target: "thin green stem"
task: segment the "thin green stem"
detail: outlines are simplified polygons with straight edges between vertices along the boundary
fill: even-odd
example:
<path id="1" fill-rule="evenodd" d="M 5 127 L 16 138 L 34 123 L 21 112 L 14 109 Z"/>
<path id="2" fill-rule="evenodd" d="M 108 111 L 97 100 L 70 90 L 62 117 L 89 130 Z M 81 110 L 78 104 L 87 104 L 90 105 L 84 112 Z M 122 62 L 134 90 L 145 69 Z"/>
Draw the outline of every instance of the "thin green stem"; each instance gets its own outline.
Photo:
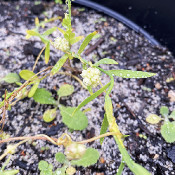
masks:
<path id="1" fill-rule="evenodd" d="M 123 157 L 119 167 L 118 171 L 116 175 L 122 175 L 123 170 L 125 166 L 125 164 L 123 159 Z"/>

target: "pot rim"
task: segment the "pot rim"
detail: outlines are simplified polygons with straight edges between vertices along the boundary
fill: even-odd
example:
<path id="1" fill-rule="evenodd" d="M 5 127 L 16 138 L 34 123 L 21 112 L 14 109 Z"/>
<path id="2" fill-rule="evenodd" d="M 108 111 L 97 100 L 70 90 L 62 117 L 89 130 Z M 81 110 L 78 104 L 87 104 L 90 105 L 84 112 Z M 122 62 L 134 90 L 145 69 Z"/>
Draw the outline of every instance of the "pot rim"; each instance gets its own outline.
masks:
<path id="1" fill-rule="evenodd" d="M 142 28 L 136 24 L 119 13 L 114 11 L 109 8 L 103 6 L 97 3 L 93 2 L 89 0 L 76 0 L 72 2 L 74 3 L 88 7 L 96 10 L 107 15 L 112 17 L 121 22 L 136 32 L 143 35 L 148 41 L 155 46 L 161 46 L 161 44 L 152 36 L 146 31 Z"/>

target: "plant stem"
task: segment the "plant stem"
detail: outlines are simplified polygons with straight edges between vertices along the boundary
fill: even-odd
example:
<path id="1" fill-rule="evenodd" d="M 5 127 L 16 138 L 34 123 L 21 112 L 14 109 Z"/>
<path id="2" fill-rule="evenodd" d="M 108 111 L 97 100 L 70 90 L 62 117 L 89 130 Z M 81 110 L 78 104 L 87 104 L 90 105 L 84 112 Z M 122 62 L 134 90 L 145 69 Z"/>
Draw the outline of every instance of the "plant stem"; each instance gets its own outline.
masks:
<path id="1" fill-rule="evenodd" d="M 125 164 L 123 160 L 122 158 L 122 160 L 119 167 L 118 171 L 116 175 L 122 175 L 123 170 L 125 166 Z"/>

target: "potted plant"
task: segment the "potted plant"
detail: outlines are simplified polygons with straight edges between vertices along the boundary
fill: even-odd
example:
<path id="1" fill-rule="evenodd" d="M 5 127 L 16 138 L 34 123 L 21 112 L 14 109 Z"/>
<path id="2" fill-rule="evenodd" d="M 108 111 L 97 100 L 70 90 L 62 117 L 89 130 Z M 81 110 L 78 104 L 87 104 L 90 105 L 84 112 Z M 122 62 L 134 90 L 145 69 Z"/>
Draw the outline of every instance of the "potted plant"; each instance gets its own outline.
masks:
<path id="1" fill-rule="evenodd" d="M 32 67 L 20 56 L 21 60 L 17 64 L 11 60 L 15 66 L 11 68 L 11 63 L 3 62 L 11 53 L 2 59 L 3 65 L 2 69 L 7 65 L 11 72 L 4 76 L 2 80 L 13 85 L 16 84 L 16 89 L 12 86 L 2 83 L 2 86 L 8 87 L 8 91 L 2 88 L 4 100 L 1 101 L 2 129 L 0 144 L 4 143 L 21 140 L 17 143 L 9 144 L 2 148 L 1 160 L 11 153 L 17 156 L 15 163 L 26 172 L 46 174 L 75 174 L 77 170 L 82 173 L 89 172 L 90 174 L 99 172 L 104 173 L 110 173 L 109 169 L 97 170 L 92 166 L 98 161 L 100 155 L 97 149 L 102 151 L 104 156 L 100 158 L 99 163 L 107 165 L 107 161 L 111 156 L 104 150 L 110 150 L 113 146 L 116 153 L 112 153 L 112 160 L 117 155 L 118 159 L 116 162 L 118 166 L 114 167 L 111 173 L 115 174 L 128 173 L 129 169 L 135 174 L 148 174 L 158 172 L 154 164 L 153 169 L 147 161 L 151 154 L 156 154 L 157 147 L 153 147 L 151 144 L 155 137 L 152 132 L 156 132 L 156 128 L 152 128 L 149 124 L 145 123 L 146 116 L 149 112 L 153 112 L 154 108 L 158 107 L 156 103 L 165 86 L 159 78 L 154 78 L 155 73 L 149 73 L 155 71 L 158 75 L 166 76 L 166 70 L 160 72 L 160 68 L 155 66 L 154 62 L 151 62 L 154 57 L 156 51 L 156 57 L 172 68 L 172 56 L 162 48 L 152 47 L 147 40 L 128 29 L 121 23 L 116 22 L 112 19 L 91 13 L 87 16 L 87 10 L 80 8 L 71 10 L 71 0 L 67 1 L 67 13 L 61 17 L 62 13 L 55 8 L 55 4 L 51 4 L 52 10 L 52 15 L 47 11 L 41 15 L 40 19 L 35 16 L 35 26 L 30 27 L 27 31 L 26 39 L 33 39 L 33 43 L 42 44 L 43 47 L 36 58 L 32 57 L 33 63 Z M 7 126 L 11 123 L 10 119 L 5 126 L 6 110 L 12 117 L 12 123 L 16 129 L 15 134 L 9 130 Z M 1 168 L 2 173 L 9 173 L 13 174 L 18 173 L 18 170 L 4 170 L 8 164 L 11 157 L 9 157 Z M 146 157 L 145 152 L 137 152 L 136 148 L 141 149 L 143 143 L 148 145 L 146 149 L 150 148 L 149 152 L 149 156 Z M 173 103 L 173 89 L 171 86 L 166 92 L 164 96 L 168 95 Z M 87 25 L 83 22 L 77 21 L 76 15 L 80 18 L 88 21 Z M 61 22 L 56 26 L 51 26 L 52 22 L 56 22 L 59 18 Z M 171 77 L 167 80 L 167 84 L 174 81 L 173 72 Z M 103 141 L 103 137 L 114 136 L 109 140 Z M 106 33 L 112 33 L 107 37 L 109 41 L 104 37 Z M 166 125 L 167 128 L 174 127 L 173 122 L 168 126 Z M 93 44 L 87 49 L 87 47 L 91 40 Z M 138 60 L 138 53 L 144 57 Z M 150 98 L 155 107 L 151 108 Z M 61 15 L 55 17 L 53 13 L 58 13 Z M 26 121 L 22 118 L 28 113 Z M 22 157 L 17 153 L 20 148 Z M 90 29 L 90 35 L 86 33 L 88 28 Z M 47 19 L 42 20 L 42 16 L 47 16 Z M 85 31 L 80 28 L 85 24 Z M 166 103 L 163 98 L 159 103 Z M 80 34 L 79 36 L 73 32 L 74 30 Z M 93 146 L 98 149 L 89 146 L 94 141 Z M 77 167 L 87 167 L 85 170 Z M 86 37 L 81 36 L 84 31 Z M 144 62 L 149 54 L 150 58 Z M 132 52 L 134 47 L 137 53 Z M 119 78 L 114 81 L 114 76 Z M 99 31 L 91 31 L 93 28 Z M 30 110 L 26 112 L 28 105 Z M 46 141 L 50 143 L 48 148 Z M 163 141 L 165 142 L 162 137 L 158 137 Z M 172 108 L 171 102 L 168 106 Z M 158 148 L 163 152 L 162 147 Z M 110 24 L 114 24 L 111 29 Z M 130 90 L 126 87 L 130 85 Z M 30 122 L 26 126 L 25 122 Z M 75 139 L 80 135 L 80 139 Z M 100 143 L 95 141 L 100 139 Z M 21 147 L 25 143 L 25 148 Z M 46 153 L 48 157 L 44 159 Z M 153 77 L 146 80 L 147 77 Z M 13 164 L 8 166 L 12 168 Z M 73 78 L 72 82 L 69 77 Z M 38 157 L 34 158 L 37 153 Z M 102 111 L 98 110 L 102 107 Z M 122 158 L 119 160 L 120 154 Z M 128 168 L 124 168 L 126 164 Z M 19 64 L 20 68 L 17 70 Z M 142 118 L 138 117 L 140 114 Z M 170 132 L 172 135 L 172 128 Z M 37 49 L 35 44 L 34 48 Z"/>

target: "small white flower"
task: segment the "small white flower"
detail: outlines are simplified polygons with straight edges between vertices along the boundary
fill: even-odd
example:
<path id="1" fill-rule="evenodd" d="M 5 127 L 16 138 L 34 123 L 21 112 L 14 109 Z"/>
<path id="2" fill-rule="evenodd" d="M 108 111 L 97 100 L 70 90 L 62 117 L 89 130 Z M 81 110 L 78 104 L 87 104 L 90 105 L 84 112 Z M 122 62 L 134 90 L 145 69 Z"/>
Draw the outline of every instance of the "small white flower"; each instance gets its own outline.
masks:
<path id="1" fill-rule="evenodd" d="M 100 77 L 100 73 L 99 69 L 90 67 L 91 68 L 86 69 L 88 70 L 83 70 L 81 75 L 83 78 L 83 82 L 86 86 L 90 86 L 94 88 L 99 84 L 101 79 Z"/>
<path id="2" fill-rule="evenodd" d="M 63 52 L 70 49 L 69 44 L 69 43 L 65 38 L 57 37 L 53 43 L 53 46 L 57 49 L 63 51 Z"/>

